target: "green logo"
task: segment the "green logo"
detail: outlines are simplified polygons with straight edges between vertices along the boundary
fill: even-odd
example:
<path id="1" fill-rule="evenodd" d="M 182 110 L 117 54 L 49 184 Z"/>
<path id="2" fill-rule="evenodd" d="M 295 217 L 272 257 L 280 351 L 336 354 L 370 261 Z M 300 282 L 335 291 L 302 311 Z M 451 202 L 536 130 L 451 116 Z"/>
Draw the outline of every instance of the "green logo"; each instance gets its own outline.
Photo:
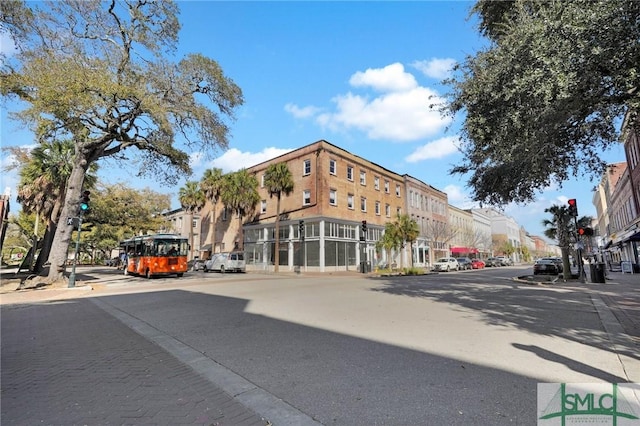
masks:
<path id="1" fill-rule="evenodd" d="M 563 384 L 538 384 L 538 425 L 545 425 L 558 424 L 566 426 L 568 418 L 571 425 L 587 424 L 591 425 L 600 424 L 598 425 L 610 424 L 614 426 L 633 425 L 640 425 L 640 421 L 637 413 L 640 408 L 640 402 L 637 398 L 640 394 L 640 386 L 636 384 Z M 551 395 L 551 399 L 543 397 Z"/>

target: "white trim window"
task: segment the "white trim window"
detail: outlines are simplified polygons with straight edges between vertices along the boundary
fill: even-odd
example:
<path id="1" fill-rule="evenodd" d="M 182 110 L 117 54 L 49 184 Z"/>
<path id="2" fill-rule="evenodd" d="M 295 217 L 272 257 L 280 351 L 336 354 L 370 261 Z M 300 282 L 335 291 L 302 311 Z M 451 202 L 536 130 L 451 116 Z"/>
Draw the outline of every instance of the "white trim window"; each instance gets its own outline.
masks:
<path id="1" fill-rule="evenodd" d="M 381 203 L 378 201 L 376 201 L 375 204 L 375 214 L 379 216 L 380 214 Z"/>
<path id="2" fill-rule="evenodd" d="M 390 193 L 390 183 L 389 181 L 385 179 L 384 184 L 385 193 Z"/>
<path id="3" fill-rule="evenodd" d="M 374 189 L 376 190 L 380 190 L 380 178 L 377 176 L 375 176 L 374 179 Z"/>
<path id="4" fill-rule="evenodd" d="M 329 171 L 331 175 L 336 175 L 337 173 L 337 161 L 333 159 L 330 159 L 329 162 Z"/>
<path id="5" fill-rule="evenodd" d="M 401 188 L 399 184 L 396 184 L 396 194 L 399 198 L 401 195 Z"/>
<path id="6" fill-rule="evenodd" d="M 389 204 L 386 204 L 385 207 L 385 213 L 386 217 L 391 217 L 391 208 Z"/>
<path id="7" fill-rule="evenodd" d="M 337 190 L 334 189 L 330 189 L 329 197 L 329 201 L 330 205 L 337 206 Z"/>
<path id="8" fill-rule="evenodd" d="M 367 201 L 366 197 L 361 197 L 361 210 L 362 212 L 366 212 L 367 210 Z"/>
<path id="9" fill-rule="evenodd" d="M 310 205 L 311 203 L 311 195 L 310 190 L 304 190 L 303 193 L 303 205 Z"/>
<path id="10" fill-rule="evenodd" d="M 354 210 L 354 195 L 352 194 L 348 194 L 347 201 L 347 205 L 348 209 Z"/>
<path id="11" fill-rule="evenodd" d="M 347 166 L 347 180 L 352 181 L 353 181 L 353 170 L 354 172 L 353 166 Z"/>
<path id="12" fill-rule="evenodd" d="M 261 200 L 261 213 L 266 213 L 267 209 L 267 201 L 265 200 Z"/>
<path id="13" fill-rule="evenodd" d="M 303 172 L 303 176 L 309 175 L 311 172 L 311 161 L 310 159 L 306 159 L 305 161 L 304 159 Z"/>
<path id="14" fill-rule="evenodd" d="M 366 172 L 364 171 L 360 171 L 360 184 L 364 186 L 366 185 Z"/>

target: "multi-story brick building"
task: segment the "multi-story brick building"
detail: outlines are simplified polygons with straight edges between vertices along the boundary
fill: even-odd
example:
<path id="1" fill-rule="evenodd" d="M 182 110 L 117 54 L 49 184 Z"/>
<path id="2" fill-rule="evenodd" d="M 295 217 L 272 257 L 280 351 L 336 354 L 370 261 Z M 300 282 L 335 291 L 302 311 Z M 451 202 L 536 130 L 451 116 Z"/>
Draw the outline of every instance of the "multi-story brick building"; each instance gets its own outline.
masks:
<path id="1" fill-rule="evenodd" d="M 276 199 L 271 197 L 264 185 L 264 175 L 269 165 L 285 162 L 293 175 L 294 189 L 290 195 L 282 194 L 280 210 L 280 270 L 292 270 L 301 265 L 304 270 L 330 271 L 341 270 L 357 270 L 363 261 L 373 265 L 384 260 L 384 254 L 375 250 L 375 242 L 379 240 L 386 222 L 394 219 L 398 213 L 405 213 L 405 188 L 404 177 L 322 140 L 246 169 L 258 177 L 260 201 L 254 214 L 244 220 L 243 233 L 239 232 L 240 221 L 230 219 L 222 203 L 216 204 L 216 247 L 226 250 L 241 246 L 238 240 L 243 235 L 243 248 L 247 256 L 248 269 L 271 269 L 274 261 L 276 204 Z M 203 219 L 201 235 L 209 235 L 209 221 L 212 205 L 208 202 L 201 214 Z M 304 241 L 300 239 L 300 221 L 304 221 Z M 366 238 L 361 242 L 363 221 L 366 221 Z M 205 241 L 204 248 L 209 248 L 213 241 Z"/>
<path id="2" fill-rule="evenodd" d="M 202 238 L 201 256 L 207 258 L 211 252 L 226 251 L 243 246 L 247 259 L 248 269 L 273 269 L 275 241 L 276 198 L 270 196 L 264 184 L 264 175 L 270 164 L 286 163 L 293 176 L 294 188 L 290 195 L 282 194 L 280 205 L 280 270 L 294 270 L 300 266 L 305 270 L 326 271 L 359 270 L 363 262 L 372 267 L 381 263 L 411 265 L 409 247 L 389 259 L 384 251 L 374 247 L 383 233 L 386 222 L 395 221 L 398 214 L 410 214 L 420 226 L 420 236 L 413 246 L 413 259 L 416 266 L 427 266 L 434 257 L 448 252 L 449 245 L 432 239 L 434 224 L 447 225 L 447 194 L 407 175 L 400 175 L 325 141 L 321 140 L 246 169 L 258 178 L 260 201 L 254 213 L 241 221 L 232 219 L 221 202 L 215 205 L 215 245 L 210 221 L 214 206 L 208 203 L 200 213 L 202 220 L 199 234 Z M 300 239 L 300 221 L 303 221 L 304 240 Z M 363 222 L 366 222 L 366 236 L 363 235 Z M 432 246 L 441 253 L 432 253 Z M 242 222 L 243 232 L 238 232 Z"/>
<path id="3" fill-rule="evenodd" d="M 406 198 L 406 212 L 418 225 L 420 233 L 414 245 L 413 257 L 415 266 L 429 266 L 437 258 L 449 255 L 449 243 L 451 236 L 448 220 L 448 198 L 447 194 L 409 175 L 404 175 L 404 182 Z"/>

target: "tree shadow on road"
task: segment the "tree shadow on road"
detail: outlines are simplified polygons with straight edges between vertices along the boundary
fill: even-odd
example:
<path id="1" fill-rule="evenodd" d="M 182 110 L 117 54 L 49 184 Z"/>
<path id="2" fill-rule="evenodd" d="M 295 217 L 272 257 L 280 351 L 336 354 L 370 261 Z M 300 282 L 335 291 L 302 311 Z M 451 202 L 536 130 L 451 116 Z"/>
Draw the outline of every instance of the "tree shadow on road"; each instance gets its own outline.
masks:
<path id="1" fill-rule="evenodd" d="M 388 294 L 429 299 L 459 307 L 460 311 L 469 310 L 481 313 L 486 324 L 501 327 L 516 327 L 539 335 L 559 337 L 616 353 L 614 346 L 603 326 L 589 293 L 568 288 L 558 288 L 524 285 L 506 280 L 498 284 L 481 283 L 469 279 L 463 282 L 437 282 L 430 276 L 424 277 L 404 277 L 393 279 L 375 279 L 379 285 L 371 290 Z M 616 342 L 617 352 L 637 360 L 640 359 L 637 346 L 629 338 L 626 343 Z"/>

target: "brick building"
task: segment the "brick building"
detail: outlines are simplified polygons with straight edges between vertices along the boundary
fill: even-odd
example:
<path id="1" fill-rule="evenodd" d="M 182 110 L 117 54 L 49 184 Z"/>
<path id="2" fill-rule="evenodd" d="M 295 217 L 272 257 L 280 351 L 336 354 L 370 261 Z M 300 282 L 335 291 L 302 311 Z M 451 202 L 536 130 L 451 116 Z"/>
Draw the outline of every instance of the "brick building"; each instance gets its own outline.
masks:
<path id="1" fill-rule="evenodd" d="M 386 253 L 375 249 L 375 244 L 380 238 L 387 222 L 395 220 L 397 214 L 410 213 L 420 226 L 421 236 L 414 246 L 414 258 L 418 266 L 427 266 L 434 256 L 430 252 L 429 229 L 433 221 L 447 223 L 447 195 L 409 176 L 400 175 L 327 142 L 321 140 L 246 169 L 258 177 L 260 200 L 254 214 L 243 219 L 243 233 L 239 232 L 241 221 L 229 214 L 220 202 L 215 207 L 215 247 L 210 222 L 213 206 L 209 202 L 200 213 L 202 220 L 200 234 L 203 238 L 201 248 L 201 257 L 206 258 L 213 252 L 228 251 L 240 246 L 239 238 L 243 238 L 248 270 L 273 270 L 275 239 L 276 198 L 270 196 L 264 184 L 264 175 L 269 165 L 284 162 L 294 176 L 294 191 L 281 197 L 280 246 L 280 271 L 295 270 L 299 265 L 303 270 L 324 272 L 350 270 L 359 270 L 362 261 L 372 266 L 382 263 L 410 264 L 408 247 L 402 254 L 394 253 L 392 259 L 386 259 Z M 300 221 L 304 221 L 304 242 L 300 240 Z M 362 241 L 362 222 L 366 221 L 366 239 Z M 407 187 L 410 193 L 413 198 L 407 198 Z M 443 245 L 442 251 L 449 250 Z"/>

